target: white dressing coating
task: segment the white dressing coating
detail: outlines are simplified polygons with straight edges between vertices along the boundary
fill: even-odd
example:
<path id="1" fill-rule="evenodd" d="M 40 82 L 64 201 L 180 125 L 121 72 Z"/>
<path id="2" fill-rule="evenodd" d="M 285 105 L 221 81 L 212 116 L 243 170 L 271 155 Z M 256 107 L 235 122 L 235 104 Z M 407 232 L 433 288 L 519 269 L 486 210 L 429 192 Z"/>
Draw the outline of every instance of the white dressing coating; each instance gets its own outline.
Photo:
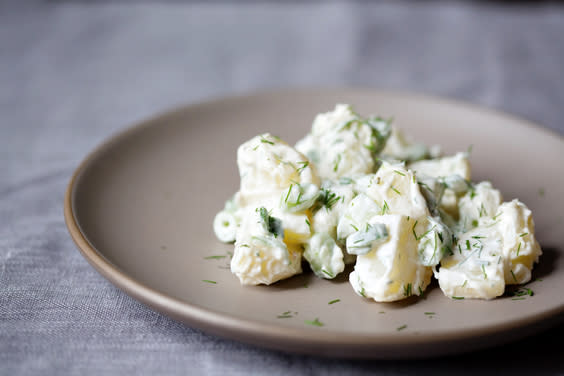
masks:
<path id="1" fill-rule="evenodd" d="M 441 260 L 441 266 L 436 276 L 439 282 L 440 287 L 446 295 L 452 298 L 469 298 L 492 299 L 503 294 L 505 287 L 504 272 L 503 239 L 496 227 L 478 227 L 461 235 L 453 250 L 453 254 Z"/>
<path id="2" fill-rule="evenodd" d="M 309 133 L 293 147 L 269 133 L 261 134 L 242 144 L 236 155 L 241 179 L 240 188 L 214 219 L 213 228 L 219 241 L 236 243 L 230 269 L 244 285 L 271 284 L 302 272 L 302 262 L 307 262 L 317 277 L 331 279 L 344 272 L 346 263 L 355 265 L 348 278 L 353 290 L 360 296 L 380 302 L 391 302 L 423 294 L 434 274 L 444 295 L 454 299 L 467 298 L 492 299 L 503 294 L 506 285 L 527 283 L 531 278 L 531 271 L 542 253 L 534 233 L 534 223 L 531 211 L 519 200 L 503 203 L 502 194 L 488 182 L 472 183 L 468 153 L 462 152 L 449 156 L 439 156 L 441 149 L 412 142 L 390 121 L 374 116 L 363 118 L 348 105 L 338 104 L 333 111 L 317 114 Z"/>
<path id="3" fill-rule="evenodd" d="M 530 281 L 532 268 L 534 263 L 538 262 L 539 258 L 542 253 L 541 248 L 535 237 L 535 231 L 532 213 L 523 203 L 515 199 L 510 202 L 504 203 L 499 207 L 496 220 L 493 220 L 501 234 L 503 239 L 503 252 L 505 263 L 505 280 L 506 284 L 522 284 Z"/>
<path id="4" fill-rule="evenodd" d="M 438 217 L 428 217 L 426 221 L 422 222 L 427 224 L 424 234 L 418 234 L 418 253 L 421 263 L 426 266 L 434 266 L 438 265 L 441 259 L 447 254 L 452 253 L 453 241 L 452 243 L 453 235 L 451 229 L 447 226 Z"/>
<path id="5" fill-rule="evenodd" d="M 387 229 L 388 237 L 384 242 L 376 243 L 371 252 L 357 257 L 354 271 L 350 274 L 349 279 L 354 290 L 361 296 L 371 298 L 379 302 L 389 302 L 403 299 L 414 294 L 418 295 L 425 290 L 431 279 L 432 272 L 431 268 L 423 266 L 419 261 L 417 250 L 417 242 L 411 230 L 415 225 L 415 219 L 402 215 L 384 215 L 373 218 L 377 223 L 385 225 Z"/>
<path id="6" fill-rule="evenodd" d="M 255 137 L 240 146 L 237 153 L 237 162 L 241 179 L 239 192 L 236 196 L 238 207 L 259 206 L 264 200 L 279 199 L 289 186 L 296 183 L 301 184 L 309 183 L 319 186 L 319 179 L 312 169 L 309 161 L 306 157 L 281 140 L 267 133 Z"/>
<path id="7" fill-rule="evenodd" d="M 323 232 L 330 234 L 336 240 L 338 221 L 342 216 L 351 201 L 356 194 L 353 188 L 353 184 L 352 179 L 343 181 L 337 181 L 325 180 L 321 189 L 321 199 L 317 207 L 314 208 L 313 221 L 312 225 L 314 233 Z"/>
<path id="8" fill-rule="evenodd" d="M 440 177 L 444 177 L 452 175 L 458 175 L 467 180 L 470 180 L 471 176 L 471 169 L 467 152 L 459 152 L 452 156 L 441 157 L 436 159 L 416 161 L 408 164 L 409 169 L 413 170 L 417 174 L 422 174 L 436 178 Z"/>
<path id="9" fill-rule="evenodd" d="M 245 214 L 237 235 L 234 253 L 231 263 L 231 269 L 244 285 L 270 284 L 282 279 L 301 273 L 301 251 L 295 247 L 288 247 L 281 236 L 276 236 L 265 228 L 259 213 L 251 211 Z"/>
<path id="10" fill-rule="evenodd" d="M 409 169 L 413 170 L 418 176 L 427 176 L 435 179 L 440 178 L 445 178 L 453 176 L 457 176 L 465 180 L 470 181 L 471 177 L 471 167 L 468 158 L 468 153 L 464 152 L 459 152 L 452 156 L 447 156 L 435 159 L 418 161 L 408 164 Z M 453 189 L 445 188 L 442 197 L 440 208 L 455 218 L 458 218 L 458 195 Z"/>
<path id="11" fill-rule="evenodd" d="M 347 237 L 365 227 L 373 217 L 382 214 L 382 210 L 371 198 L 361 192 L 352 200 L 348 204 L 339 220 L 337 228 L 337 239 L 345 243 Z"/>
<path id="12" fill-rule="evenodd" d="M 492 186 L 490 182 L 481 182 L 468 191 L 459 201 L 459 212 L 460 224 L 463 231 L 476 227 L 496 215 L 499 207 L 502 204 L 503 200 L 501 193 Z"/>
<path id="13" fill-rule="evenodd" d="M 404 164 L 391 164 L 387 162 L 383 162 L 376 174 L 363 181 L 365 185 L 359 188 L 366 195 L 372 199 L 380 208 L 382 214 L 400 214 L 417 219 L 426 217 L 430 214 L 425 200 L 421 193 L 413 172 L 405 168 Z"/>
<path id="14" fill-rule="evenodd" d="M 343 260 L 343 253 L 341 249 L 330 235 L 326 233 L 317 233 L 313 235 L 308 243 L 305 247 L 304 257 L 309 263 L 312 270 L 318 277 L 326 279 L 333 279 L 344 270 L 345 264 Z"/>
<path id="15" fill-rule="evenodd" d="M 515 284 L 521 284 L 530 281 L 533 264 L 537 262 L 542 252 L 534 234 L 534 224 L 531 211 L 522 203 L 516 200 L 499 205 L 496 215 L 478 218 L 478 226 L 459 235 L 458 242 L 452 250 L 453 254 L 442 259 L 440 268 L 436 276 L 443 291 L 449 297 L 492 299 L 503 294 L 506 285 Z M 493 192 L 489 187 L 487 193 L 484 197 Z M 488 197 L 497 197 L 497 193 Z"/>
<path id="16" fill-rule="evenodd" d="M 240 146 L 237 153 L 237 162 L 241 178 L 240 190 L 235 194 L 232 207 L 235 207 L 235 217 L 241 218 L 241 224 L 237 229 L 234 253 L 230 269 L 239 279 L 242 284 L 270 284 L 301 272 L 301 260 L 302 244 L 308 241 L 311 235 L 311 230 L 307 209 L 316 202 L 320 182 L 307 158 L 283 141 L 266 133 L 257 136 Z M 281 233 L 277 237 L 256 220 L 256 212 L 262 208 L 268 212 L 268 216 L 279 220 Z M 221 233 L 221 219 L 226 218 L 224 213 L 218 215 L 216 234 L 228 240 L 228 236 Z"/>
<path id="17" fill-rule="evenodd" d="M 333 111 L 317 115 L 313 122 L 311 133 L 296 144 L 296 149 L 314 160 L 320 177 L 324 179 L 337 179 L 344 176 L 351 176 L 373 172 L 376 166 L 374 155 L 384 146 L 385 141 L 389 135 L 389 126 L 385 120 L 377 118 L 363 119 L 352 110 L 351 106 L 343 104 L 338 104 Z"/>
<path id="18" fill-rule="evenodd" d="M 391 126 L 391 134 L 382 152 L 382 155 L 387 158 L 391 159 L 407 161 L 417 161 L 428 157 L 435 158 L 439 156 L 441 152 L 439 145 L 434 145 L 430 147 L 420 143 L 414 143 L 405 135 L 401 129 L 395 126 Z"/>

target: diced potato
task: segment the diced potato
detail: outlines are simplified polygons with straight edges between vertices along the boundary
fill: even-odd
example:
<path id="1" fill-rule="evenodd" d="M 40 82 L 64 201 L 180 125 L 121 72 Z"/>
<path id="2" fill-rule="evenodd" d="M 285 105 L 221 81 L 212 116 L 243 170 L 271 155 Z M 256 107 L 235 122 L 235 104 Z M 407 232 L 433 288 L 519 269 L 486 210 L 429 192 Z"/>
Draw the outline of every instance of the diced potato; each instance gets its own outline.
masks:
<path id="1" fill-rule="evenodd" d="M 481 182 L 468 191 L 459 201 L 459 215 L 462 231 L 465 231 L 476 227 L 495 216 L 499 207 L 503 201 L 502 195 L 497 189 L 493 188 L 490 182 Z"/>
<path id="2" fill-rule="evenodd" d="M 387 162 L 383 162 L 377 173 L 371 176 L 364 188 L 364 193 L 373 200 L 381 209 L 381 214 L 401 214 L 415 219 L 427 217 L 429 213 L 426 202 L 420 191 L 414 175 L 401 164 L 393 165 Z"/>
<path id="3" fill-rule="evenodd" d="M 269 231 L 265 227 L 264 220 L 258 212 L 249 212 L 242 221 L 241 228 L 237 233 L 233 258 L 231 262 L 231 270 L 239 279 L 241 283 L 245 285 L 270 284 L 293 275 L 301 273 L 301 247 L 295 246 L 288 247 L 281 236 Z"/>
<path id="4" fill-rule="evenodd" d="M 387 227 L 388 236 L 387 240 L 376 244 L 372 251 L 358 256 L 354 271 L 350 275 L 349 280 L 355 291 L 362 296 L 380 302 L 387 302 L 400 300 L 414 294 L 418 295 L 424 291 L 430 282 L 432 271 L 430 267 L 423 266 L 419 261 L 417 250 L 417 240 L 412 232 L 416 224 L 416 220 L 403 215 L 383 215 L 375 218 L 373 222 L 383 224 Z"/>
<path id="5" fill-rule="evenodd" d="M 492 299 L 503 294 L 505 287 L 504 271 L 503 242 L 501 234 L 494 228 L 479 227 L 461 235 L 453 250 L 453 254 L 444 258 L 441 262 L 441 266 L 436 275 L 441 289 L 446 296 L 453 298 L 467 298 Z"/>

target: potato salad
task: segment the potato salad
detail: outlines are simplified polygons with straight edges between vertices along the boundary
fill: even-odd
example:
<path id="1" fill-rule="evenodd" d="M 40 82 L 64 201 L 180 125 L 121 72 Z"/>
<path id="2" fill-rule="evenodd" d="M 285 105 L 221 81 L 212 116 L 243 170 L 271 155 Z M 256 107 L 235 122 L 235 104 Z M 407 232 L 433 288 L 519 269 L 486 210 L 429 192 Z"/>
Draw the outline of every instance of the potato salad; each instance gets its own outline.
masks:
<path id="1" fill-rule="evenodd" d="M 444 156 L 438 147 L 411 142 L 391 120 L 375 116 L 361 117 L 350 105 L 338 104 L 333 111 L 317 115 L 309 133 L 293 147 L 277 137 L 267 133 L 256 136 L 240 146 L 236 155 L 240 176 L 240 188 L 215 217 L 213 225 L 215 234 L 220 241 L 235 244 L 230 269 L 244 285 L 271 284 L 302 272 L 302 264 L 307 263 L 318 278 L 332 279 L 344 272 L 347 264 L 354 264 L 354 269 L 348 277 L 353 290 L 362 297 L 380 302 L 398 301 L 413 295 L 422 295 L 434 277 L 446 296 L 455 299 L 469 298 L 492 299 L 503 294 L 506 285 L 527 283 L 531 278 L 531 271 L 542 252 L 535 238 L 533 217 L 526 205 L 516 199 L 504 203 L 501 193 L 488 182 L 472 182 L 468 151 Z"/>

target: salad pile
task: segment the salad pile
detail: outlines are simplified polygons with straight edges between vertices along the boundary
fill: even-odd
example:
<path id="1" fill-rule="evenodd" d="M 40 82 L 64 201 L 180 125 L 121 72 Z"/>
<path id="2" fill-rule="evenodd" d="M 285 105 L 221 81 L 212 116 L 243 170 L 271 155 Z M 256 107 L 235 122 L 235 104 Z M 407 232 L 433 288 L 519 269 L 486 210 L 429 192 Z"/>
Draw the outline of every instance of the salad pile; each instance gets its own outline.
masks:
<path id="1" fill-rule="evenodd" d="M 302 272 L 304 259 L 318 278 L 332 279 L 344 271 L 346 264 L 355 264 L 348 281 L 359 296 L 381 302 L 395 301 L 424 293 L 434 275 L 445 295 L 454 299 L 471 298 L 490 299 L 503 295 L 506 285 L 527 283 L 531 278 L 531 271 L 542 252 L 534 234 L 534 224 L 531 211 L 518 199 L 503 203 L 502 194 L 488 182 L 472 182 L 468 151 L 442 157 L 440 148 L 410 142 L 390 120 L 374 116 L 363 118 L 348 105 L 338 104 L 333 111 L 317 115 L 309 133 L 293 147 L 271 134 L 258 135 L 240 146 L 236 155 L 240 176 L 240 189 L 214 218 L 214 231 L 219 240 L 235 244 L 230 270 L 246 285 L 270 284 Z"/>

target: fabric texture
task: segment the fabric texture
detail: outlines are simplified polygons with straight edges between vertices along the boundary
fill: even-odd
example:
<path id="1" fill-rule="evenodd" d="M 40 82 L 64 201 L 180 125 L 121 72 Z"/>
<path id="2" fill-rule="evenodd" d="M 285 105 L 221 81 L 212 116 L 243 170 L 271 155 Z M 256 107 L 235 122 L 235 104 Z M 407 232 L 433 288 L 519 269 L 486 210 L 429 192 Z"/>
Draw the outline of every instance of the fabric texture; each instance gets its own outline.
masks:
<path id="1" fill-rule="evenodd" d="M 405 374 L 460 375 L 486 374 L 564 374 L 563 348 L 552 340 L 564 337 L 563 325 L 506 346 L 453 357 L 405 361 L 361 361 L 329 359 L 276 352 L 208 335 L 153 311 L 126 295 L 98 274 L 78 252 L 65 227 L 62 211 L 64 191 L 73 171 L 88 152 L 109 136 L 137 121 L 180 104 L 265 89 L 316 86 L 354 86 L 403 89 L 462 99 L 522 116 L 564 134 L 564 86 L 561 78 L 564 65 L 564 7 L 558 3 L 452 2 L 253 2 L 91 2 L 46 1 L 42 2 L 0 2 L 0 254 L 0 375 L 59 374 L 100 375 L 104 374 L 285 375 Z"/>

